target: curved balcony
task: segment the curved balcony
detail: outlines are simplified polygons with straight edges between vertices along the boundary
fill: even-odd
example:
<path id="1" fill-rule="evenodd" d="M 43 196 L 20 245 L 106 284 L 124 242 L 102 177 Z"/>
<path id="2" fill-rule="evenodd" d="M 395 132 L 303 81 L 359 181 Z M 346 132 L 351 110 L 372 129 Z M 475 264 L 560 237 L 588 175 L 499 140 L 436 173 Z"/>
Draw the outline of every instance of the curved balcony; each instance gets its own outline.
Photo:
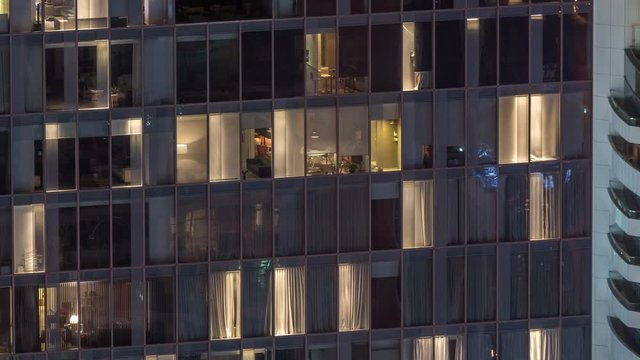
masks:
<path id="1" fill-rule="evenodd" d="M 612 202 L 615 206 L 614 210 L 615 224 L 625 233 L 632 236 L 636 236 L 640 237 L 640 196 L 637 195 L 630 190 L 620 182 L 615 180 L 612 180 L 608 189 L 609 196 Z"/>
<path id="2" fill-rule="evenodd" d="M 640 310 L 640 284 L 626 280 L 621 274 L 615 271 L 611 271 L 607 280 L 607 282 L 611 291 L 621 304 L 628 310 L 636 312 Z"/>
<path id="3" fill-rule="evenodd" d="M 614 135 L 609 135 L 609 139 L 611 147 L 615 154 L 613 154 L 611 159 L 612 171 L 615 178 L 626 187 L 630 189 L 640 189 L 640 145 L 627 142 L 624 138 L 616 134 Z"/>
<path id="4" fill-rule="evenodd" d="M 627 48 L 625 51 L 625 62 L 624 67 L 625 77 L 628 81 L 631 88 L 635 93 L 638 93 L 640 89 L 640 49 L 631 48 Z"/>
<path id="5" fill-rule="evenodd" d="M 640 266 L 640 237 L 628 235 L 616 225 L 612 225 L 609 230 L 608 237 L 610 244 L 614 250 L 627 264 L 631 265 Z"/>
<path id="6" fill-rule="evenodd" d="M 640 357 L 640 330 L 626 326 L 622 321 L 617 318 L 609 316 L 608 319 L 609 326 L 616 339 L 629 351 L 635 355 L 635 356 Z"/>
<path id="7" fill-rule="evenodd" d="M 625 78 L 625 87 L 624 92 L 611 91 L 611 95 L 609 97 L 609 102 L 612 109 L 617 116 L 613 116 L 613 129 L 623 138 L 629 143 L 640 144 L 640 100 L 634 91 L 631 90 L 630 85 Z"/>

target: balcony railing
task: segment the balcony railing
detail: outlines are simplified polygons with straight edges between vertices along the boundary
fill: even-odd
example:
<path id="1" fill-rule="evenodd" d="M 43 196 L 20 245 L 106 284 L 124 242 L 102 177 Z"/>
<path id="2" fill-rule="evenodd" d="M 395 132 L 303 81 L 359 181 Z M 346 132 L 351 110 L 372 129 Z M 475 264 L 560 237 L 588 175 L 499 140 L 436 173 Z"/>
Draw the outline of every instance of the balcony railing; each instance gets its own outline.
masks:
<path id="1" fill-rule="evenodd" d="M 640 357 L 640 330 L 633 328 L 628 327 L 620 320 L 614 317 L 609 316 L 608 320 L 610 328 L 617 339 L 631 351 L 635 355 Z"/>
<path id="2" fill-rule="evenodd" d="M 608 191 L 611 199 L 618 209 L 631 219 L 640 219 L 640 196 L 639 196 L 627 188 L 622 184 L 615 180 L 611 180 Z"/>
<path id="3" fill-rule="evenodd" d="M 608 235 L 610 244 L 614 250 L 627 264 L 640 266 L 640 237 L 632 236 L 627 234 L 616 225 L 611 225 Z"/>
<path id="4" fill-rule="evenodd" d="M 616 271 L 611 271 L 607 280 L 610 290 L 622 305 L 627 309 L 631 311 L 640 311 L 640 284 L 626 280 L 621 274 Z"/>

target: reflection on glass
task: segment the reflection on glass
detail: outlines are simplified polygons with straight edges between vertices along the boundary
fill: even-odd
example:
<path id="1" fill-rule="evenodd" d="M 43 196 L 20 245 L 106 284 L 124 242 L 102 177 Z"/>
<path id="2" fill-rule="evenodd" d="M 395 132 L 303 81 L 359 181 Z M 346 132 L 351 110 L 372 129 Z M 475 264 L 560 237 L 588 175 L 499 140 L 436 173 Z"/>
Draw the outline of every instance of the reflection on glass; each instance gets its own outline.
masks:
<path id="1" fill-rule="evenodd" d="M 110 43 L 110 55 L 111 59 L 110 64 L 110 106 L 115 107 L 138 106 L 141 102 L 141 48 L 138 36 L 123 36 L 123 38 L 118 38 L 118 33 L 113 33 Z M 120 34 L 129 35 L 128 31 Z"/>
<path id="2" fill-rule="evenodd" d="M 142 67 L 144 83 L 144 101 L 145 105 L 157 105 L 172 104 L 174 101 L 174 79 L 173 72 L 166 69 L 175 69 L 174 54 L 174 29 L 166 28 L 147 29 L 144 33 L 144 48 L 143 55 L 144 63 Z M 137 60 L 134 56 L 133 60 Z"/>
<path id="3" fill-rule="evenodd" d="M 50 272 L 72 270 L 77 270 L 78 266 L 78 238 L 77 203 L 75 194 L 66 193 L 56 194 L 48 195 L 45 215 L 46 219 L 46 270 Z M 105 267 L 108 267 L 109 262 L 107 256 L 107 263 Z M 87 213 L 91 217 L 91 210 Z"/>
<path id="4" fill-rule="evenodd" d="M 238 100 L 239 96 L 239 63 L 239 40 L 236 27 L 228 33 L 221 33 L 224 29 L 220 29 L 218 32 L 209 34 L 209 81 L 210 101 Z"/>
<path id="5" fill-rule="evenodd" d="M 306 137 L 307 147 L 307 175 L 324 174 L 334 174 L 336 170 L 336 111 L 334 106 L 328 107 L 307 108 L 307 115 Z"/>
<path id="6" fill-rule="evenodd" d="M 363 41 L 363 39 L 368 39 L 368 26 L 350 26 L 348 27 L 341 27 L 339 31 L 339 93 L 356 93 L 368 91 L 368 41 Z M 343 0 L 346 1 L 358 1 L 356 0 Z"/>
<path id="7" fill-rule="evenodd" d="M 304 135 L 304 109 L 286 109 L 284 110 L 274 110 L 274 136 L 276 140 L 273 147 L 274 157 L 274 177 L 304 176 Z"/>
<path id="8" fill-rule="evenodd" d="M 78 24 L 78 29 L 87 29 L 104 28 L 108 27 L 109 1 L 99 0 L 77 0 L 78 2 L 77 12 Z"/>
<path id="9" fill-rule="evenodd" d="M 209 115 L 209 181 L 238 179 L 240 173 L 239 168 L 240 158 L 240 154 L 238 150 L 240 147 L 240 121 L 238 113 L 213 113 Z"/>
<path id="10" fill-rule="evenodd" d="M 548 239 L 559 237 L 559 209 L 559 173 L 531 173 L 529 179 L 529 189 L 530 237 L 533 240 Z"/>
<path id="11" fill-rule="evenodd" d="M 206 102 L 207 96 L 207 47 L 205 29 L 200 27 L 177 28 L 176 55 L 176 81 L 177 103 L 199 103 Z"/>
<path id="12" fill-rule="evenodd" d="M 365 172 L 369 170 L 369 140 L 368 117 L 368 108 L 365 104 L 358 106 L 341 106 L 339 110 L 339 129 L 340 173 L 346 173 Z"/>
<path id="13" fill-rule="evenodd" d="M 420 181 L 403 181 L 403 248 L 409 248 L 428 247 L 433 245 L 433 180 L 422 180 Z"/>
<path id="14" fill-rule="evenodd" d="M 44 204 L 34 204 L 32 205 L 18 205 L 13 208 L 13 233 L 14 273 L 28 273 L 44 271 Z"/>
<path id="15" fill-rule="evenodd" d="M 206 115 L 183 115 L 177 117 L 177 143 L 176 147 L 177 159 L 177 182 L 182 183 L 205 182 L 207 178 L 207 128 Z"/>
<path id="16" fill-rule="evenodd" d="M 55 111 L 69 109 L 74 109 L 78 100 L 78 96 L 77 92 L 79 83 L 75 69 L 78 59 L 76 44 L 76 33 L 66 32 L 64 33 L 52 34 L 46 37 L 47 44 L 45 46 L 45 79 L 46 109 Z M 25 59 L 20 59 L 20 61 L 25 61 Z"/>
<path id="17" fill-rule="evenodd" d="M 80 197 L 79 224 L 80 252 L 80 269 L 107 268 L 110 266 L 110 239 L 111 231 L 108 220 L 110 213 L 108 198 L 108 193 L 92 193 L 83 193 Z"/>
<path id="18" fill-rule="evenodd" d="M 334 94 L 336 90 L 336 37 L 335 32 L 320 32 L 306 35 L 306 47 L 305 51 L 306 71 L 305 76 L 307 80 L 306 89 L 306 95 L 315 95 Z"/>
<path id="19" fill-rule="evenodd" d="M 45 157 L 46 161 L 46 176 L 47 190 L 63 190 L 75 188 L 75 162 L 76 146 L 75 142 L 76 134 L 76 124 L 71 117 L 71 121 L 47 123 L 45 127 L 46 147 Z"/>
<path id="20" fill-rule="evenodd" d="M 210 308 L 211 316 L 210 321 L 211 339 L 225 339 L 240 338 L 241 326 L 240 317 L 241 313 L 240 306 L 241 299 L 240 294 L 240 271 L 219 271 L 211 273 L 209 283 Z"/>
<path id="21" fill-rule="evenodd" d="M 516 96 L 499 97 L 499 163 L 503 164 L 514 163 L 527 162 L 529 157 L 529 99 L 527 95 L 520 95 Z"/>
<path id="22" fill-rule="evenodd" d="M 78 42 L 78 86 L 79 108 L 104 108 L 108 107 L 109 80 L 109 44 L 108 40 L 95 40 L 95 41 Z"/>
<path id="23" fill-rule="evenodd" d="M 142 118 L 130 118 L 128 119 L 113 119 L 111 122 L 111 152 L 112 160 L 111 167 L 112 184 L 114 187 L 121 186 L 139 186 L 142 182 Z"/>
<path id="24" fill-rule="evenodd" d="M 271 112 L 257 112 L 255 113 L 244 113 L 241 121 L 242 129 L 241 145 L 242 161 L 241 160 L 243 179 L 252 178 L 271 178 L 272 139 L 271 124 Z"/>
<path id="25" fill-rule="evenodd" d="M 173 1 L 163 0 L 144 0 L 143 6 L 144 12 L 144 25 L 165 25 L 173 23 Z"/>
<path id="26" fill-rule="evenodd" d="M 12 165 L 13 185 L 14 193 L 27 193 L 42 190 L 43 182 L 43 131 L 42 120 L 39 116 L 34 118 L 24 118 L 14 121 L 13 132 L 12 156 L 13 160 Z"/>
<path id="27" fill-rule="evenodd" d="M 27 281 L 16 281 L 14 299 L 15 353 L 39 352 L 45 350 L 45 333 L 46 327 L 45 320 L 46 316 L 44 278 L 36 279 L 26 279 Z"/>
<path id="28" fill-rule="evenodd" d="M 47 335 L 46 348 L 50 351 L 57 351 L 77 349 L 79 346 L 81 323 L 78 308 L 78 283 L 70 275 L 60 275 L 58 276 L 52 276 L 48 279 L 48 283 L 46 293 L 46 315 Z"/>
<path id="29" fill-rule="evenodd" d="M 46 0 L 40 5 L 44 5 L 44 12 L 45 20 L 44 18 L 45 31 L 51 31 L 74 30 L 76 29 L 75 9 L 75 0 L 52 0 L 48 1 Z"/>
<path id="30" fill-rule="evenodd" d="M 92 348 L 107 347 L 111 345 L 111 333 L 109 317 L 109 298 L 110 282 L 107 280 L 99 280 L 84 281 L 80 282 L 80 310 L 81 346 L 84 348 Z M 97 274 L 87 274 L 87 277 L 104 277 Z"/>
<path id="31" fill-rule="evenodd" d="M 142 276 L 142 269 L 134 270 L 114 271 L 111 289 L 113 293 L 112 299 L 113 315 L 113 346 L 119 346 L 142 345 L 144 341 L 144 284 Z"/>
<path id="32" fill-rule="evenodd" d="M 81 113 L 79 120 L 79 136 L 78 145 L 81 150 L 78 155 L 79 159 L 78 168 L 78 178 L 80 188 L 86 188 L 107 187 L 109 184 L 109 140 L 108 117 L 108 113 Z"/>
<path id="33" fill-rule="evenodd" d="M 176 222 L 174 207 L 174 192 L 172 188 L 160 188 L 147 191 L 145 198 L 146 254 L 146 264 L 153 265 L 171 263 L 175 263 L 175 244 Z"/>
<path id="34" fill-rule="evenodd" d="M 179 262 L 196 262 L 207 261 L 208 225 L 207 200 L 206 186 L 193 187 L 182 187 L 178 188 L 177 216 L 178 248 L 178 258 Z"/>
<path id="35" fill-rule="evenodd" d="M 344 263 L 339 265 L 339 331 L 361 330 L 365 330 L 369 328 L 369 266 L 365 263 Z"/>
<path id="36" fill-rule="evenodd" d="M 432 24 L 427 22 L 423 23 L 405 22 L 403 25 L 403 48 L 402 52 L 403 56 L 403 91 L 427 89 L 431 87 L 432 71 Z"/>
<path id="37" fill-rule="evenodd" d="M 111 13 L 110 22 L 111 28 L 116 28 L 140 25 L 142 15 L 140 10 L 142 7 L 141 0 L 109 0 Z"/>
<path id="38" fill-rule="evenodd" d="M 146 344 L 152 344 L 166 343 L 175 341 L 175 301 L 176 297 L 175 290 L 175 277 L 173 268 L 157 268 L 146 271 L 146 295 L 147 299 L 146 310 Z"/>
<path id="39" fill-rule="evenodd" d="M 530 155 L 531 161 L 537 161 L 554 160 L 559 158 L 559 130 L 560 108 L 560 94 L 532 94 L 530 99 L 531 107 L 531 130 L 530 138 L 531 153 Z"/>
<path id="40" fill-rule="evenodd" d="M 282 335 L 303 334 L 306 328 L 305 321 L 305 269 L 302 265 L 295 267 L 283 267 L 275 269 L 275 336 Z"/>
<path id="41" fill-rule="evenodd" d="M 142 212 L 142 195 L 141 190 L 123 190 L 112 192 L 112 216 L 111 214 L 113 267 L 122 267 L 135 266 L 141 264 L 142 260 L 142 233 L 143 229 Z"/>
<path id="42" fill-rule="evenodd" d="M 42 89 L 44 76 L 42 63 L 43 59 L 42 36 L 38 35 L 26 36 L 14 37 L 12 40 L 11 59 L 12 57 L 11 72 L 11 87 L 12 109 L 13 113 L 39 112 L 42 111 L 43 95 Z M 29 58 L 29 62 L 24 60 Z"/>
<path id="43" fill-rule="evenodd" d="M 396 171 L 401 169 L 401 134 L 400 119 L 386 119 L 382 120 L 371 120 L 371 167 L 372 171 Z"/>
<path id="44" fill-rule="evenodd" d="M 11 353 L 12 337 L 11 339 L 12 325 L 11 320 L 12 316 L 11 314 L 12 310 L 11 301 L 12 288 L 3 284 L 3 287 L 0 287 L 0 354 Z"/>

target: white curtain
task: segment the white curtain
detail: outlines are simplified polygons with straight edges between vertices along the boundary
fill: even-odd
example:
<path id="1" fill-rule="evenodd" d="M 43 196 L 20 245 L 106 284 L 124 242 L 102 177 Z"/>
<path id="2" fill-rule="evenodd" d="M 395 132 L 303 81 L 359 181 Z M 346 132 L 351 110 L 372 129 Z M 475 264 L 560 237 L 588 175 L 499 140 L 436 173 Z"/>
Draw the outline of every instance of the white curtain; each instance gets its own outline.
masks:
<path id="1" fill-rule="evenodd" d="M 413 356 L 410 360 L 434 360 L 433 355 L 434 348 L 433 337 L 420 337 L 422 338 L 417 338 L 413 340 Z"/>
<path id="2" fill-rule="evenodd" d="M 537 329 L 535 330 L 531 330 L 529 334 L 530 340 L 529 360 L 559 360 L 559 329 Z"/>
<path id="3" fill-rule="evenodd" d="M 464 350 L 463 335 L 457 335 L 455 336 L 436 336 L 434 350 L 435 348 L 435 355 L 434 360 L 464 360 Z"/>
<path id="4" fill-rule="evenodd" d="M 210 323 L 212 339 L 220 339 L 239 338 L 241 329 L 240 316 L 241 313 L 240 308 L 241 295 L 240 284 L 240 271 L 228 271 L 224 272 L 215 272 L 210 275 L 210 295 L 211 317 Z"/>
<path id="5" fill-rule="evenodd" d="M 275 177 L 301 176 L 304 175 L 304 110 L 298 109 L 293 109 L 289 110 L 278 110 L 274 111 L 274 133 L 273 152 L 275 157 L 273 166 Z"/>
<path id="6" fill-rule="evenodd" d="M 15 273 L 26 273 L 44 271 L 44 261 L 43 257 L 44 251 L 44 204 L 35 204 L 33 205 L 26 205 L 14 206 L 13 211 L 13 222 L 14 232 L 13 236 L 14 248 L 14 259 Z"/>
<path id="7" fill-rule="evenodd" d="M 498 156 L 500 164 L 511 163 L 518 163 L 527 162 L 529 158 L 529 98 L 526 94 L 516 96 L 507 96 L 499 98 L 499 152 Z"/>
<path id="8" fill-rule="evenodd" d="M 533 240 L 555 238 L 559 236 L 558 232 L 558 207 L 559 203 L 557 187 L 557 178 L 554 174 L 532 173 L 530 177 L 530 238 Z"/>
<path id="9" fill-rule="evenodd" d="M 362 263 L 347 263 L 339 265 L 339 327 L 340 331 L 356 330 L 369 328 L 369 271 L 368 264 Z"/>
<path id="10" fill-rule="evenodd" d="M 403 181 L 403 248 L 412 248 L 432 246 L 433 232 L 433 180 L 423 180 L 421 181 Z"/>
<path id="11" fill-rule="evenodd" d="M 560 107 L 560 94 L 531 94 L 531 101 L 531 161 L 542 161 L 558 159 L 558 144 Z"/>
<path id="12" fill-rule="evenodd" d="M 280 335 L 301 334 L 305 332 L 305 274 L 303 265 L 298 267 L 278 268 L 275 269 L 275 335 Z"/>
<path id="13" fill-rule="evenodd" d="M 239 167 L 240 161 L 240 122 L 238 113 L 209 114 L 209 166 L 210 170 L 209 177 L 211 181 L 220 180 L 235 179 L 239 178 L 240 171 Z"/>

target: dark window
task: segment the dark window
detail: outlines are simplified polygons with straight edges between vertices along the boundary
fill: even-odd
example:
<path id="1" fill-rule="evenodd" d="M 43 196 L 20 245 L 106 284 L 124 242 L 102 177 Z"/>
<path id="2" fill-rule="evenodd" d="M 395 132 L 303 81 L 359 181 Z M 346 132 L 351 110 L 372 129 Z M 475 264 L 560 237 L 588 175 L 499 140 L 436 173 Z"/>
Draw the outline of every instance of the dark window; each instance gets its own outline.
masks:
<path id="1" fill-rule="evenodd" d="M 139 106 L 141 103 L 141 92 L 142 88 L 141 83 L 141 48 L 139 31 L 115 31 L 111 33 L 110 52 L 111 79 L 110 88 L 110 107 L 117 107 Z"/>
<path id="2" fill-rule="evenodd" d="M 330 332 L 334 332 L 338 328 L 336 323 L 338 316 L 337 269 L 337 265 L 334 257 L 324 258 L 319 258 L 310 258 L 307 270 L 307 333 Z"/>
<path id="3" fill-rule="evenodd" d="M 498 191 L 499 227 L 498 237 L 500 242 L 521 241 L 527 241 L 529 238 L 529 221 L 528 202 L 529 184 L 528 180 L 529 176 L 526 167 L 507 167 L 503 166 L 499 168 L 500 175 L 498 183 L 499 187 Z"/>
<path id="4" fill-rule="evenodd" d="M 305 0 L 275 0 L 275 12 L 274 17 L 281 18 L 304 17 L 304 4 Z"/>
<path id="5" fill-rule="evenodd" d="M 210 101 L 239 100 L 239 45 L 237 33 L 235 29 L 226 29 L 234 32 L 223 33 L 217 32 L 209 35 L 209 73 Z"/>
<path id="6" fill-rule="evenodd" d="M 365 26 L 350 26 L 339 28 L 339 90 L 344 93 L 363 92 L 368 92 L 368 85 L 367 81 L 368 75 L 368 28 Z"/>
<path id="7" fill-rule="evenodd" d="M 244 300 L 242 307 L 242 337 L 258 337 L 271 335 L 272 279 L 272 267 L 270 259 L 258 261 L 246 262 L 243 265 L 242 278 L 242 296 Z"/>
<path id="8" fill-rule="evenodd" d="M 44 296 L 42 295 L 45 290 L 44 285 L 44 277 L 39 277 L 35 278 L 27 277 L 28 278 L 16 279 L 14 290 L 15 292 L 14 297 L 15 351 L 17 353 L 40 352 L 45 342 L 44 334 L 39 331 L 46 326 L 41 320 L 45 320 L 39 316 L 39 305 L 41 301 L 44 302 Z"/>
<path id="9" fill-rule="evenodd" d="M 404 11 L 429 10 L 433 9 L 433 0 L 404 0 L 403 3 Z"/>
<path id="10" fill-rule="evenodd" d="M 125 190 L 121 191 L 114 191 L 112 195 L 112 214 L 111 218 L 113 249 L 113 267 L 125 267 L 138 265 L 142 263 L 142 233 L 143 229 L 142 204 L 142 192 L 139 190 Z"/>
<path id="11" fill-rule="evenodd" d="M 11 329 L 11 320 L 12 316 L 11 313 L 12 309 L 11 302 L 11 290 L 10 283 L 8 284 L 2 283 L 0 289 L 0 353 L 11 353 Z"/>
<path id="12" fill-rule="evenodd" d="M 307 185 L 307 250 L 309 254 L 326 253 L 336 252 L 337 220 L 336 214 L 337 208 L 337 188 L 335 179 L 327 178 L 314 178 L 308 180 Z"/>
<path id="13" fill-rule="evenodd" d="M 436 224 L 436 241 L 443 245 L 459 245 L 464 244 L 465 234 L 464 228 L 465 216 L 465 181 L 464 172 L 460 169 L 446 172 L 442 171 L 437 174 L 436 183 L 436 198 L 435 202 L 438 206 L 435 212 Z"/>
<path id="14" fill-rule="evenodd" d="M 42 89 L 44 76 L 42 62 L 43 60 L 42 35 L 33 35 L 31 36 L 22 36 L 12 39 L 13 44 L 11 53 L 12 57 L 11 81 L 12 103 L 12 109 L 13 113 L 20 113 L 37 112 L 42 111 L 43 97 Z M 24 60 L 29 58 L 29 62 Z"/>
<path id="15" fill-rule="evenodd" d="M 112 294 L 113 322 L 113 346 L 120 346 L 143 345 L 144 333 L 145 329 L 144 316 L 139 316 L 145 313 L 144 297 L 139 294 L 144 294 L 145 288 L 144 279 L 142 275 L 142 269 L 137 270 L 117 270 L 113 272 Z M 171 302 L 174 299 L 167 299 L 167 303 Z"/>
<path id="16" fill-rule="evenodd" d="M 403 105 L 402 134 L 402 145 L 403 169 L 407 170 L 414 169 L 429 168 L 433 167 L 433 103 L 431 94 L 405 94 Z"/>
<path id="17" fill-rule="evenodd" d="M 559 315 L 560 290 L 559 285 L 560 280 L 559 247 L 558 242 L 548 241 L 531 244 L 531 281 L 530 285 L 531 289 L 530 297 L 531 305 L 531 317 L 550 317 Z"/>
<path id="18" fill-rule="evenodd" d="M 529 58 L 528 45 L 529 23 L 527 16 L 520 16 L 516 17 L 504 17 L 500 19 L 500 50 L 500 84 L 516 84 L 528 82 L 528 64 Z"/>
<path id="19" fill-rule="evenodd" d="M 341 215 L 339 218 L 339 231 L 340 251 L 367 251 L 369 247 L 368 219 L 369 221 L 369 194 L 368 177 L 354 176 L 342 179 L 341 178 L 339 198 L 339 212 Z"/>
<path id="20" fill-rule="evenodd" d="M 175 180 L 175 156 L 176 150 L 175 135 L 176 122 L 172 109 L 153 109 L 146 112 L 144 120 L 144 132 L 143 139 L 145 143 L 144 152 L 144 159 L 146 163 L 145 170 L 145 183 L 148 185 L 160 185 L 173 184 Z"/>
<path id="21" fill-rule="evenodd" d="M 395 259 L 384 259 L 386 260 L 375 261 L 372 263 L 371 274 L 371 305 L 372 329 L 400 327 L 401 321 L 401 295 L 400 266 L 399 261 Z"/>
<path id="22" fill-rule="evenodd" d="M 565 242 L 562 249 L 562 316 L 581 315 L 589 315 L 591 307 L 591 279 L 584 274 L 591 274 L 591 244 L 590 239 Z"/>
<path id="23" fill-rule="evenodd" d="M 79 223 L 80 243 L 80 265 L 81 269 L 106 268 L 110 266 L 110 228 L 108 219 L 110 215 L 108 201 L 108 193 L 82 193 L 80 199 Z"/>
<path id="24" fill-rule="evenodd" d="M 47 196 L 46 217 L 47 252 L 46 261 L 47 270 L 53 272 L 58 271 L 77 270 L 77 251 L 78 247 L 77 230 L 77 223 L 76 198 L 75 194 L 52 194 Z"/>
<path id="25" fill-rule="evenodd" d="M 419 252 L 413 251 L 405 253 L 404 262 L 404 272 L 403 279 L 404 283 L 403 302 L 404 307 L 403 311 L 404 321 L 404 326 L 409 326 L 430 325 L 433 321 L 433 261 L 431 251 L 427 252 Z"/>
<path id="26" fill-rule="evenodd" d="M 177 23 L 207 22 L 213 20 L 222 21 L 252 19 L 271 18 L 272 0 L 249 0 L 245 1 L 227 0 L 219 0 L 207 1 L 205 5 L 201 0 L 176 0 L 176 19 Z"/>
<path id="27" fill-rule="evenodd" d="M 179 104 L 190 103 L 199 103 L 206 102 L 207 96 L 207 51 L 205 29 L 200 27 L 194 28 L 177 28 L 176 56 L 176 69 L 177 101 Z"/>
<path id="28" fill-rule="evenodd" d="M 554 82 L 560 80 L 560 52 L 561 40 L 560 21 L 561 17 L 557 14 L 535 14 L 531 16 L 531 82 Z"/>
<path id="29" fill-rule="evenodd" d="M 451 88 L 464 86 L 465 76 L 464 65 L 465 53 L 465 25 L 463 20 L 450 20 L 448 21 L 439 21 L 435 23 L 436 43 L 436 67 L 437 71 L 436 78 L 436 88 Z"/>
<path id="30" fill-rule="evenodd" d="M 145 29 L 144 36 L 143 68 L 144 90 L 144 105 L 162 105 L 174 103 L 174 78 L 172 69 L 175 67 L 174 56 L 174 29 L 166 28 Z"/>
<path id="31" fill-rule="evenodd" d="M 465 165 L 465 93 L 460 90 L 455 91 L 441 92 L 435 93 L 435 123 L 436 145 L 435 158 L 437 167 L 459 167 Z"/>
<path id="32" fill-rule="evenodd" d="M 447 324 L 464 322 L 465 312 L 465 264 L 464 249 L 460 248 L 454 249 L 444 249 L 436 253 L 436 284 L 436 293 L 441 295 L 436 296 L 435 322 L 438 324 Z"/>
<path id="33" fill-rule="evenodd" d="M 400 215 L 401 211 L 400 190 L 399 182 L 377 182 L 372 184 L 371 197 L 371 240 L 373 250 L 399 249 L 401 245 L 401 222 Z"/>
<path id="34" fill-rule="evenodd" d="M 468 251 L 467 264 L 467 322 L 489 321 L 496 320 L 496 251 L 494 246 L 485 246 L 483 247 L 470 247 Z"/>
<path id="35" fill-rule="evenodd" d="M 249 100 L 267 98 L 271 98 L 272 74 L 272 51 L 271 31 L 253 31 L 242 33 L 242 70 L 243 100 Z"/>
<path id="36" fill-rule="evenodd" d="M 300 255 L 304 254 L 304 221 L 305 217 L 304 208 L 304 183 L 301 181 L 281 181 L 276 183 L 275 188 L 275 200 L 274 217 L 276 256 L 283 256 Z"/>
<path id="37" fill-rule="evenodd" d="M 467 213 L 468 243 L 496 242 L 496 198 L 498 182 L 498 167 L 486 167 L 484 168 L 476 168 L 469 170 L 469 176 L 467 184 Z"/>
<path id="38" fill-rule="evenodd" d="M 193 187 L 182 187 L 178 188 L 178 199 L 177 203 L 178 219 L 177 221 L 178 255 L 179 262 L 198 262 L 207 261 L 208 226 L 207 203 L 207 190 L 205 186 L 195 186 Z"/>
<path id="39" fill-rule="evenodd" d="M 468 70 L 467 83 L 468 86 L 476 86 L 495 85 L 497 78 L 497 22 L 494 18 L 487 19 L 467 19 L 467 47 L 468 55 L 467 72 Z"/>
<path id="40" fill-rule="evenodd" d="M 43 156 L 44 132 L 41 116 L 14 118 L 13 133 L 12 155 L 13 185 L 14 193 L 28 193 L 42 190 L 43 186 Z"/>
<path id="41" fill-rule="evenodd" d="M 146 217 L 145 222 L 146 264 L 151 265 L 166 264 L 175 262 L 175 219 L 174 188 L 157 188 L 148 190 L 145 194 L 145 213 Z"/>
<path id="42" fill-rule="evenodd" d="M 255 258 L 272 256 L 272 226 L 273 222 L 272 211 L 272 198 L 271 183 L 263 183 L 245 183 L 243 190 L 243 217 L 242 221 L 243 237 L 243 256 L 247 258 Z"/>
<path id="43" fill-rule="evenodd" d="M 10 126 L 9 119 L 0 119 L 0 194 L 9 194 L 11 191 L 11 147 Z"/>
<path id="44" fill-rule="evenodd" d="M 328 16 L 336 14 L 336 1 L 316 0 L 306 0 L 307 9 L 306 10 L 306 16 Z"/>
<path id="45" fill-rule="evenodd" d="M 207 284 L 208 272 L 206 264 L 196 266 L 183 266 L 179 268 L 178 281 L 178 327 L 179 341 L 187 341 L 206 340 L 208 331 L 207 292 Z"/>
<path id="46" fill-rule="evenodd" d="M 401 29 L 401 24 L 388 24 L 386 25 L 375 25 L 371 27 L 371 64 L 372 82 L 371 84 L 373 92 L 378 92 L 399 91 L 402 86 L 401 76 L 402 64 L 402 59 L 400 55 L 402 50 Z"/>
<path id="47" fill-rule="evenodd" d="M 168 268 L 151 268 L 146 270 L 146 299 L 147 303 L 146 316 L 146 344 L 152 344 L 175 342 L 175 300 L 176 302 L 174 268 L 170 267 Z"/>
<path id="48" fill-rule="evenodd" d="M 9 197 L 4 199 L 0 200 L 0 269 L 0 274 L 3 275 L 11 273 L 12 259 L 12 218 L 12 211 Z"/>
<path id="49" fill-rule="evenodd" d="M 305 68 L 304 55 L 305 47 L 303 30 L 294 29 L 290 30 L 280 30 L 274 32 L 274 39 L 275 43 L 274 48 L 274 71 L 275 77 L 274 81 L 275 97 L 279 98 L 300 96 L 304 96 L 304 72 Z"/>
<path id="50" fill-rule="evenodd" d="M 80 188 L 108 187 L 109 183 L 109 132 L 108 113 L 94 113 L 89 116 L 80 113 L 79 126 L 79 180 L 78 178 Z"/>
<path id="51" fill-rule="evenodd" d="M 401 0 L 371 0 L 371 13 L 390 12 L 395 12 L 400 11 L 401 4 L 400 6 Z"/>
<path id="52" fill-rule="evenodd" d="M 212 186 L 210 194 L 210 228 L 211 236 L 210 244 L 211 260 L 237 259 L 240 255 L 240 191 L 239 186 L 230 184 L 231 185 L 216 185 Z"/>
<path id="53" fill-rule="evenodd" d="M 591 79 L 591 50 L 590 13 L 574 12 L 563 15 L 563 80 L 568 81 L 587 80 Z"/>
<path id="54" fill-rule="evenodd" d="M 497 157 L 497 147 L 496 143 L 497 131 L 497 103 L 495 90 L 491 89 L 471 90 L 467 91 L 467 146 L 468 144 L 467 158 L 468 164 L 472 165 L 495 164 Z"/>

